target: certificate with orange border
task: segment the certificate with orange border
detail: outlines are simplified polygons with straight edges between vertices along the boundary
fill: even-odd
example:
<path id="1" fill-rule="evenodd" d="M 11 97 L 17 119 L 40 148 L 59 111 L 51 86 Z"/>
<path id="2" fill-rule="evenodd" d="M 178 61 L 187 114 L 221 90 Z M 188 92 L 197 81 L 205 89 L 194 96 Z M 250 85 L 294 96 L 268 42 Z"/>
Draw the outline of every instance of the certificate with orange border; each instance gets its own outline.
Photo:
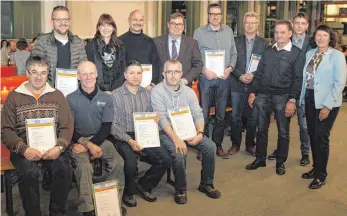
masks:
<path id="1" fill-rule="evenodd" d="M 39 118 L 37 119 L 26 119 L 26 124 L 27 142 L 29 146 L 38 150 L 43 153 L 52 148 L 56 145 L 55 119 L 53 118 Z"/>
<path id="2" fill-rule="evenodd" d="M 56 71 L 55 88 L 59 90 L 63 93 L 65 97 L 69 94 L 75 91 L 78 87 L 77 70 L 67 69 L 57 68 Z"/>
<path id="3" fill-rule="evenodd" d="M 95 212 L 97 216 L 122 216 L 121 211 L 119 195 L 119 191 L 118 184 L 117 180 L 111 180 L 113 181 L 108 181 L 95 184 L 93 184 L 93 194 L 94 200 Z"/>

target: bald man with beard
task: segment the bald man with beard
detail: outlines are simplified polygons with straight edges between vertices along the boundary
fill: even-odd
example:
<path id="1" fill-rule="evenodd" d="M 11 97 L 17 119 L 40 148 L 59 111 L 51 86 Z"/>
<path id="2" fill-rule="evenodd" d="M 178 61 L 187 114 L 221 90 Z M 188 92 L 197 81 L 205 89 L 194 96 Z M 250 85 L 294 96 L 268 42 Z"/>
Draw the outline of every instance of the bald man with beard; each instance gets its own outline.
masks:
<path id="1" fill-rule="evenodd" d="M 142 13 L 138 10 L 135 10 L 130 13 L 128 20 L 129 22 L 129 31 L 119 37 L 120 40 L 124 43 L 126 51 L 126 60 L 127 64 L 132 60 L 138 61 L 142 64 L 152 64 L 152 83 L 145 88 L 150 91 L 153 86 L 159 82 L 159 66 L 158 55 L 156 47 L 152 38 L 147 35 L 143 33 L 144 17 Z"/>

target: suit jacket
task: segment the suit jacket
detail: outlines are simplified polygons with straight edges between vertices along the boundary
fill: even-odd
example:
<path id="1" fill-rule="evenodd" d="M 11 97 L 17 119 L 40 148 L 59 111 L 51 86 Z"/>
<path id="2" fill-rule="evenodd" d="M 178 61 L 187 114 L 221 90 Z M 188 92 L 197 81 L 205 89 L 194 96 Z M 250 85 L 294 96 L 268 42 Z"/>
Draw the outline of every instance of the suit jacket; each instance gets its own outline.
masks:
<path id="1" fill-rule="evenodd" d="M 329 47 L 328 51 L 327 51 L 317 69 L 315 73 L 314 82 L 314 93 L 315 105 L 316 109 L 320 109 L 324 107 L 324 106 L 331 110 L 332 108 L 341 106 L 342 102 L 342 92 L 345 86 L 347 70 L 344 55 L 339 51 L 331 47 Z M 306 77 L 306 69 L 312 58 L 317 51 L 317 47 L 307 52 L 306 57 L 306 62 L 304 66 L 303 73 L 303 77 L 301 93 L 300 98 L 300 105 L 303 104 L 305 98 L 307 78 Z"/>
<path id="2" fill-rule="evenodd" d="M 307 52 L 312 49 L 311 43 L 310 41 L 310 37 L 307 35 L 306 34 L 304 41 L 301 51 L 300 56 L 301 59 L 303 59 L 303 61 L 299 61 L 302 63 L 301 68 L 303 69 L 305 65 L 306 55 Z M 293 40 L 293 38 L 290 39 Z"/>
<path id="3" fill-rule="evenodd" d="M 247 63 L 246 39 L 246 35 L 241 35 L 237 37 L 235 37 L 235 43 L 238 55 L 237 60 L 237 62 L 231 74 L 230 85 L 231 92 L 237 92 L 244 93 L 245 91 L 244 86 L 245 88 L 245 84 L 240 81 L 239 78 L 241 75 L 245 74 L 248 66 Z M 263 38 L 256 35 L 252 50 L 252 54 L 257 54 L 263 56 L 264 51 L 267 46 L 268 46 L 268 42 Z"/>
<path id="4" fill-rule="evenodd" d="M 203 63 L 201 57 L 199 49 L 198 42 L 192 38 L 182 35 L 181 37 L 181 41 L 179 53 L 177 60 L 181 62 L 183 70 L 182 78 L 187 79 L 189 85 L 199 76 L 202 71 L 203 67 Z M 168 60 L 170 60 L 170 57 L 168 41 L 168 34 L 167 34 L 154 38 L 155 45 L 156 45 L 159 58 L 159 71 L 162 73 L 164 70 L 164 63 Z M 159 82 L 163 80 L 162 74 L 159 79 Z"/>

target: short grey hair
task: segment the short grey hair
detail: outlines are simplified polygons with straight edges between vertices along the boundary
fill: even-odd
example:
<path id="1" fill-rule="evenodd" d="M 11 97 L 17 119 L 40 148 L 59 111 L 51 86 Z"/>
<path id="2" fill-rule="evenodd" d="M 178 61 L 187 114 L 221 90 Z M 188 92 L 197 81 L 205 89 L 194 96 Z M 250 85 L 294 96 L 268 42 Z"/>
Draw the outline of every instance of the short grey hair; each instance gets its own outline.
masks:
<path id="1" fill-rule="evenodd" d="M 163 67 L 164 71 L 163 70 L 164 74 L 166 70 L 168 64 L 178 64 L 180 67 L 181 72 L 182 70 L 182 65 L 180 61 L 172 59 L 173 60 L 167 60 L 164 64 L 164 69 Z"/>

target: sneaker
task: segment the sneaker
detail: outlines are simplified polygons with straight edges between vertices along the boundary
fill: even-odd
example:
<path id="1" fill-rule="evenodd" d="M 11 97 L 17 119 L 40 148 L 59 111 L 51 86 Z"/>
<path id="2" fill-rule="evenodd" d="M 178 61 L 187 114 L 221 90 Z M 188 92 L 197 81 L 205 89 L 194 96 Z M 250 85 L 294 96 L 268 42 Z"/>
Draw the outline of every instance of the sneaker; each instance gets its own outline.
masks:
<path id="1" fill-rule="evenodd" d="M 300 161 L 300 165 L 302 166 L 306 166 L 306 165 L 310 164 L 310 162 L 309 155 L 302 155 L 302 157 Z"/>
<path id="2" fill-rule="evenodd" d="M 187 194 L 185 190 L 176 190 L 175 193 L 175 202 L 178 204 L 186 204 L 187 202 Z"/>
<path id="3" fill-rule="evenodd" d="M 213 198 L 215 199 L 220 198 L 221 194 L 218 190 L 214 188 L 213 184 L 208 185 L 202 184 L 200 184 L 198 190 L 203 193 L 205 193 L 208 197 Z"/>
<path id="4" fill-rule="evenodd" d="M 123 203 L 129 207 L 133 207 L 137 206 L 137 202 L 135 196 L 136 195 L 123 195 L 122 200 Z"/>
<path id="5" fill-rule="evenodd" d="M 141 185 L 139 182 L 136 186 L 136 188 L 140 196 L 145 200 L 149 202 L 153 202 L 157 200 L 156 196 L 155 195 L 155 194 L 150 191 L 145 191 L 145 190 Z"/>

